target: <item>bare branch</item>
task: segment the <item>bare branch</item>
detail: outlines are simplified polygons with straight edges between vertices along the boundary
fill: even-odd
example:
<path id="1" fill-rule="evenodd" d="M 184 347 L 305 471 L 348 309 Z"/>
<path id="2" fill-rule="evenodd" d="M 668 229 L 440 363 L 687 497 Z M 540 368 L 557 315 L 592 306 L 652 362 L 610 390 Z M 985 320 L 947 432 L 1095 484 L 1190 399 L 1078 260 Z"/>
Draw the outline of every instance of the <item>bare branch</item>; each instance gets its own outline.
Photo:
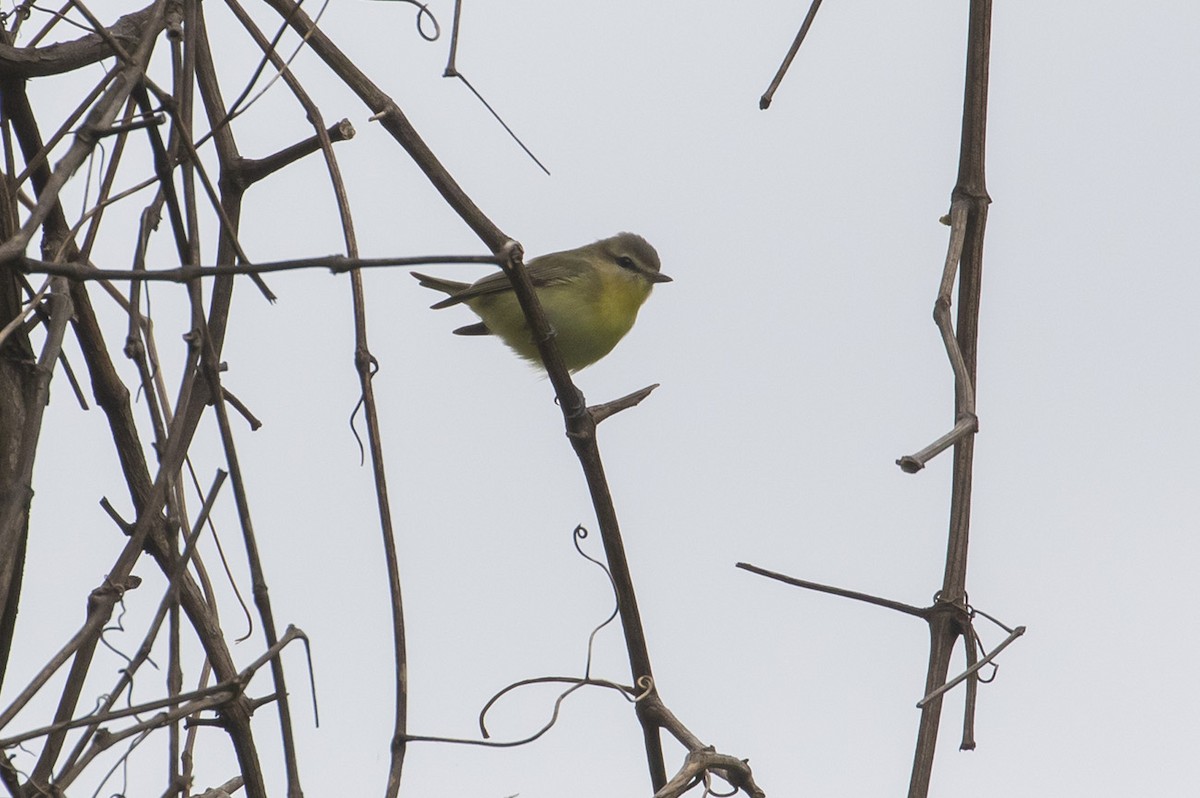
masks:
<path id="1" fill-rule="evenodd" d="M 18 48 L 0 41 L 0 72 L 15 78 L 29 78 L 61 74 L 73 71 L 116 55 L 110 43 L 114 40 L 126 49 L 135 48 L 149 25 L 161 31 L 165 20 L 155 12 L 159 3 L 153 2 L 144 9 L 123 16 L 107 29 L 107 36 L 92 32 L 73 41 L 53 44 L 43 47 Z"/>
<path id="2" fill-rule="evenodd" d="M 923 708 L 931 702 L 964 680 L 978 672 L 982 667 L 990 662 L 1000 653 L 1026 631 L 1026 626 L 1018 626 L 995 649 L 973 664 L 967 669 L 921 699 L 916 704 L 917 708 Z"/>
<path id="3" fill-rule="evenodd" d="M 656 383 L 617 399 L 601 404 L 588 407 L 587 409 L 593 420 L 597 425 L 607 418 L 626 409 L 636 406 L 661 385 Z"/>
<path id="4" fill-rule="evenodd" d="M 677 798 L 705 779 L 707 773 L 715 773 L 735 787 L 753 798 L 765 798 L 765 792 L 755 783 L 747 761 L 719 753 L 710 748 L 688 752 L 683 766 L 675 776 L 654 793 L 653 798 Z"/>
<path id="5" fill-rule="evenodd" d="M 236 162 L 234 171 L 229 174 L 230 179 L 237 180 L 241 186 L 247 187 L 268 177 L 283 168 L 310 154 L 320 151 L 322 146 L 322 136 L 315 135 L 266 157 L 258 159 L 241 158 Z M 324 131 L 330 142 L 346 141 L 354 137 L 355 131 L 349 120 L 344 119 Z"/>
<path id="6" fill-rule="evenodd" d="M 791 577 L 748 564 L 738 562 L 736 567 L 753 573 L 807 589 L 839 596 L 880 606 L 925 619 L 929 617 L 929 609 L 917 607 L 892 600 L 846 589 L 821 584 Z"/>
<path id="7" fill-rule="evenodd" d="M 955 398 L 955 424 L 973 419 L 984 234 L 989 201 L 985 184 L 985 152 L 992 1 L 971 0 L 969 8 L 966 68 L 958 176 L 951 198 L 952 238 L 939 290 L 939 325 L 956 375 Z M 912 798 L 924 798 L 928 795 L 942 707 L 942 693 L 933 694 L 945 684 L 954 643 L 962 635 L 967 645 L 975 645 L 966 608 L 966 582 L 975 435 L 969 432 L 954 443 L 949 529 L 943 581 L 935 611 L 930 617 L 930 648 L 924 692 L 931 699 L 922 706 L 908 795 Z M 948 339 L 948 294 L 953 266 L 951 260 L 959 246 L 955 240 L 960 234 L 962 239 L 958 270 L 958 316 L 953 345 Z"/>
<path id="8" fill-rule="evenodd" d="M 84 125 L 76 132 L 73 144 L 58 162 L 49 177 L 39 189 L 38 202 L 19 232 L 0 245 L 0 263 L 7 262 L 23 254 L 34 233 L 57 203 L 59 192 L 92 151 L 97 140 L 95 133 L 104 130 L 111 125 L 119 109 L 139 83 L 143 68 L 152 48 L 154 37 L 143 30 L 133 62 L 116 70 L 116 78 L 87 116 Z M 156 0 L 154 11 L 160 11 L 164 0 Z M 146 26 L 149 31 L 157 30 L 152 22 Z"/>
<path id="9" fill-rule="evenodd" d="M 359 269 L 419 266 L 433 264 L 496 264 L 498 259 L 493 256 L 474 255 L 460 256 L 453 255 L 413 256 L 377 258 L 352 258 L 340 255 L 330 255 L 280 261 L 206 266 L 188 265 L 172 268 L 145 270 L 98 269 L 83 263 L 72 262 L 56 263 L 23 257 L 16 259 L 26 273 L 65 277 L 73 281 L 122 281 L 187 283 L 205 277 L 261 274 L 302 269 L 319 268 L 327 269 L 335 275 Z"/>
<path id="10" fill-rule="evenodd" d="M 955 378 L 955 394 L 958 417 L 955 426 L 951 431 L 917 453 L 899 458 L 896 462 L 906 473 L 915 473 L 924 468 L 929 460 L 966 436 L 978 432 L 978 422 L 975 412 L 975 396 L 973 370 L 968 368 L 950 318 L 951 294 L 963 252 L 967 226 L 969 203 L 961 198 L 953 201 L 950 215 L 951 235 L 941 281 L 933 312 L 933 317 L 941 335 Z"/>
<path id="11" fill-rule="evenodd" d="M 761 110 L 766 110 L 771 104 L 774 94 L 795 57 L 807 34 L 814 20 L 822 0 L 813 0 L 802 24 L 790 48 L 776 74 L 767 90 L 760 99 L 759 106 Z"/>
<path id="12" fill-rule="evenodd" d="M 241 788 L 245 781 L 239 776 L 229 780 L 219 787 L 210 789 L 200 794 L 193 797 L 195 798 L 232 798 L 232 794 Z"/>
<path id="13" fill-rule="evenodd" d="M 916 473 L 924 468 L 930 459 L 946 449 L 978 431 L 978 418 L 972 415 L 962 417 L 950 431 L 923 449 L 911 455 L 905 455 L 895 461 L 905 473 Z"/>

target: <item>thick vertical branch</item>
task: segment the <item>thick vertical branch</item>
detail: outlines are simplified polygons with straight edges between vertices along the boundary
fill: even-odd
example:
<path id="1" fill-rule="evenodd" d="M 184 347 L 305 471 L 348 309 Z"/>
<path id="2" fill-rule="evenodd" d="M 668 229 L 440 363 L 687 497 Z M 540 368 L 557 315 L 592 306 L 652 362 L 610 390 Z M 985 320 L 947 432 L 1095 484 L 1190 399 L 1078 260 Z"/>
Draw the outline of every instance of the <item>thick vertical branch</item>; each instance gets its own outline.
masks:
<path id="1" fill-rule="evenodd" d="M 24 449 L 32 414 L 38 411 L 30 405 L 37 379 L 31 343 L 22 327 L 18 326 L 0 347 L 0 485 L 4 486 L 0 494 L 0 538 L 0 675 L 1 686 L 7 669 L 21 590 L 29 522 L 30 493 L 23 475 L 26 467 Z M 6 321 L 19 317 L 23 304 L 20 279 L 13 267 L 0 267 L 0 318 Z M 5 174 L 0 187 L 0 235 L 6 238 L 17 230 L 16 190 Z"/>
<path id="2" fill-rule="evenodd" d="M 4 596 L 3 631 L 6 657 L 16 611 L 27 539 L 30 505 L 33 493 L 32 476 L 44 409 L 48 401 L 49 387 L 54 367 L 60 352 L 71 306 L 65 281 L 55 278 L 49 300 L 50 319 L 42 354 L 36 363 L 23 364 L 5 363 L 5 388 L 11 388 L 12 394 L 0 398 L 4 408 L 0 416 L 7 423 L 19 412 L 22 424 L 14 430 L 17 434 L 7 441 L 3 464 L 4 489 L 0 494 L 0 546 Z M 8 381 L 11 376 L 25 379 Z"/>
<path id="3" fill-rule="evenodd" d="M 965 232 L 959 271 L 958 313 L 956 337 L 970 385 L 956 385 L 956 418 L 965 411 L 961 398 L 975 392 L 976 362 L 983 245 L 988 203 L 985 181 L 985 143 L 990 41 L 991 0 L 970 0 L 964 103 L 958 179 L 952 194 L 952 210 L 965 209 L 965 214 L 954 214 L 965 218 Z M 930 620 L 931 647 L 925 687 L 926 695 L 944 684 L 955 641 L 961 635 L 969 646 L 973 645 L 965 603 L 967 562 L 975 434 L 969 434 L 958 441 L 954 448 L 949 537 L 942 589 Z M 943 699 L 940 695 L 922 708 L 908 797 L 925 798 L 928 794 Z"/>

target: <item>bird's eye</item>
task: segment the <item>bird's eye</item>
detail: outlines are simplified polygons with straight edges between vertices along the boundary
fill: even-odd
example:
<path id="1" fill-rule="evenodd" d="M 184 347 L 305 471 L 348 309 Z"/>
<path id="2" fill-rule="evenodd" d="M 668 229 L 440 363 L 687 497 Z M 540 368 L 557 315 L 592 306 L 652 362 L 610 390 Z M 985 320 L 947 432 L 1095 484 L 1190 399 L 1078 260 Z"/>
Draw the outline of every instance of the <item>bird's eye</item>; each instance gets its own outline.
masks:
<path id="1" fill-rule="evenodd" d="M 626 269 L 632 270 L 636 270 L 636 266 L 632 258 L 625 256 L 621 256 L 616 259 L 619 266 Z"/>

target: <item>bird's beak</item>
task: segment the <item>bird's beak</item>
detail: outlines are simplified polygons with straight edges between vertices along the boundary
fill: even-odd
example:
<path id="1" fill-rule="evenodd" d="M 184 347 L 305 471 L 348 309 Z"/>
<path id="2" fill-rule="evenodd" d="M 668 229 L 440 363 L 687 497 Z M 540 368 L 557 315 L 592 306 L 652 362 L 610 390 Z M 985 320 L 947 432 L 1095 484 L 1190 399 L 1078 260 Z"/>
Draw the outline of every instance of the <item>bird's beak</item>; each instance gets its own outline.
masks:
<path id="1" fill-rule="evenodd" d="M 665 274 L 658 272 L 647 272 L 646 275 L 649 280 L 653 283 L 661 283 L 672 282 L 673 278 Z"/>

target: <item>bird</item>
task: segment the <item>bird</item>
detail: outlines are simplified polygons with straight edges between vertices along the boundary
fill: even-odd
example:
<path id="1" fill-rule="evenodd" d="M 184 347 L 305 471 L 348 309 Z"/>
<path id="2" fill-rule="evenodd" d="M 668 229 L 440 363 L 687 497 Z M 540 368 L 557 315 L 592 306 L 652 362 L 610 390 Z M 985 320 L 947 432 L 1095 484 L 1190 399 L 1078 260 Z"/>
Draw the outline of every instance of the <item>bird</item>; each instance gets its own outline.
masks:
<path id="1" fill-rule="evenodd" d="M 656 284 L 673 281 L 662 272 L 658 253 L 642 236 L 624 232 L 578 248 L 532 258 L 525 266 L 548 322 L 556 334 L 557 347 L 568 370 L 574 373 L 605 357 L 635 324 L 638 312 Z M 495 335 L 522 358 L 544 369 L 540 354 L 508 276 L 501 270 L 471 283 L 442 279 L 419 273 L 412 273 L 422 286 L 446 293 L 448 297 L 432 305 L 431 309 L 441 309 L 465 303 L 482 321 L 453 330 L 458 336 Z"/>

